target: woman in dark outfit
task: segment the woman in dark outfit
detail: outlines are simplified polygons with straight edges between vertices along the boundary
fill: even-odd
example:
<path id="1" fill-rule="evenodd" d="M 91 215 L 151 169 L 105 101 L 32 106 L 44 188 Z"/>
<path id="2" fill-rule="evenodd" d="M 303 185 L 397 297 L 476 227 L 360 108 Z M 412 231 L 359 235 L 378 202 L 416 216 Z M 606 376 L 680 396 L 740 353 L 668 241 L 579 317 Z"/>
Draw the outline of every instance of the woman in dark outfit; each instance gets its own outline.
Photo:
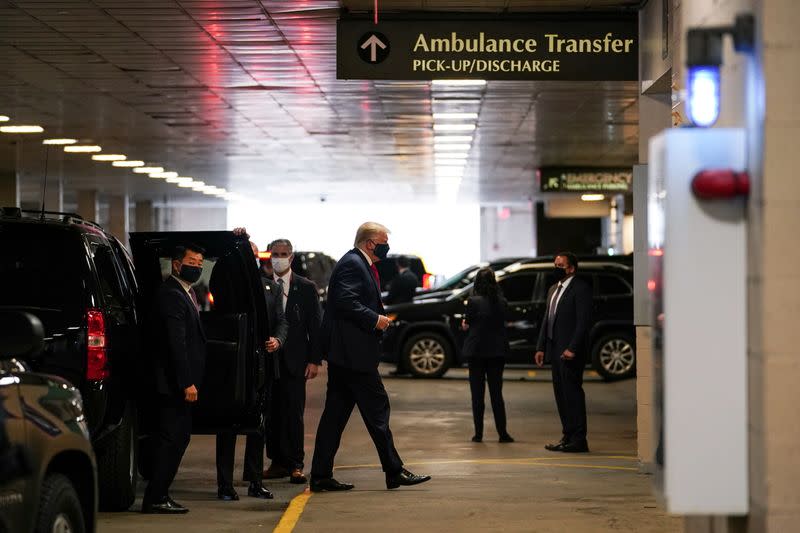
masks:
<path id="1" fill-rule="evenodd" d="M 462 352 L 469 362 L 469 375 L 475 431 L 472 442 L 481 442 L 483 434 L 484 399 L 486 382 L 488 382 L 493 414 L 500 442 L 514 442 L 513 438 L 508 434 L 506 426 L 506 413 L 502 391 L 503 371 L 509 346 L 505 323 L 507 312 L 507 302 L 499 292 L 494 272 L 489 268 L 481 268 L 475 278 L 473 293 L 467 302 L 466 315 L 462 327 L 468 331 Z"/>

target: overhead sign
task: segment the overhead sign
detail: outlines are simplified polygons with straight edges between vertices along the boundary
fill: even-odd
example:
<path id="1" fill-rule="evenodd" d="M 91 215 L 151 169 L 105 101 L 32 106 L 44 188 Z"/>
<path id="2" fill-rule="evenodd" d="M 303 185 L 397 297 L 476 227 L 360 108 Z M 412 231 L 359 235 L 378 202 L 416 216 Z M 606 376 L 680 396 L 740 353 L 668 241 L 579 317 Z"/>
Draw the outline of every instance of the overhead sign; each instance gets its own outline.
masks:
<path id="1" fill-rule="evenodd" d="M 638 19 L 634 12 L 630 15 L 596 16 L 591 19 L 569 15 L 521 15 L 501 20 L 408 18 L 381 20 L 378 25 L 367 19 L 339 19 L 337 26 L 337 79 L 427 80 L 436 79 L 558 80 L 597 81 L 638 80 Z"/>
<path id="2" fill-rule="evenodd" d="M 545 167 L 539 169 L 537 173 L 540 181 L 540 188 L 541 192 L 612 193 L 624 194 L 632 191 L 632 168 L 589 168 Z"/>

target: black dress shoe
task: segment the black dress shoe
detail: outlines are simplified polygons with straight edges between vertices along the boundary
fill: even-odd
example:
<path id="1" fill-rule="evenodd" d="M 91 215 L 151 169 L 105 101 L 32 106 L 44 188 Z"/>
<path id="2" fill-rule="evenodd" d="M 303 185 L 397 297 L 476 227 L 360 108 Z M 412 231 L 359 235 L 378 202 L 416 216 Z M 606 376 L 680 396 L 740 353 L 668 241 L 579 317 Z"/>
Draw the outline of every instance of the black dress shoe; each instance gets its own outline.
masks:
<path id="1" fill-rule="evenodd" d="M 248 488 L 248 496 L 263 499 L 273 499 L 274 495 L 266 488 L 260 483 L 256 482 L 251 482 Z"/>
<path id="2" fill-rule="evenodd" d="M 499 438 L 499 442 L 502 443 L 512 443 L 516 441 L 507 433 L 502 435 Z"/>
<path id="3" fill-rule="evenodd" d="M 585 440 L 583 441 L 565 444 L 562 447 L 560 451 L 567 453 L 588 453 L 589 451 L 588 444 Z"/>
<path id="4" fill-rule="evenodd" d="M 405 486 L 409 486 L 419 484 L 430 480 L 432 476 L 418 476 L 403 468 L 400 472 L 394 475 L 386 475 L 386 481 L 387 489 L 393 489 L 402 485 Z"/>
<path id="5" fill-rule="evenodd" d="M 308 482 L 307 477 L 303 473 L 301 469 L 296 468 L 292 472 L 289 478 L 290 479 L 290 483 L 295 484 L 304 484 Z"/>
<path id="6" fill-rule="evenodd" d="M 168 497 L 159 502 L 143 502 L 141 512 L 144 514 L 186 514 L 189 510 L 173 501 L 172 499 Z"/>
<path id="7" fill-rule="evenodd" d="M 554 452 L 560 452 L 562 451 L 565 444 L 561 442 L 554 444 L 546 444 L 545 447 L 546 450 Z"/>
<path id="8" fill-rule="evenodd" d="M 482 436 L 478 435 L 474 435 L 471 439 L 472 443 L 473 442 L 479 443 L 482 442 Z"/>
<path id="9" fill-rule="evenodd" d="M 333 478 L 328 478 L 316 479 L 312 478 L 310 482 L 310 489 L 312 492 L 335 491 L 345 491 L 353 489 L 354 485 L 346 483 L 341 483 Z"/>
<path id="10" fill-rule="evenodd" d="M 223 487 L 219 486 L 218 491 L 217 499 L 225 501 L 238 501 L 239 497 L 238 494 L 233 487 Z"/>

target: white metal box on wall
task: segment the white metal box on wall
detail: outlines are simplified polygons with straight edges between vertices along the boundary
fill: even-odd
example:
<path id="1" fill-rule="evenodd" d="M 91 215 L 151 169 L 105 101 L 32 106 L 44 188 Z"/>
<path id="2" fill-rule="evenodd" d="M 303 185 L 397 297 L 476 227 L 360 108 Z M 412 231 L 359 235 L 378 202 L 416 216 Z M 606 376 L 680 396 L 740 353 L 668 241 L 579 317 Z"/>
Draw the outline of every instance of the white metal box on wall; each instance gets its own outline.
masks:
<path id="1" fill-rule="evenodd" d="M 743 130 L 683 128 L 668 130 L 650 140 L 648 178 L 648 244 L 650 259 L 650 277 L 648 281 L 653 307 L 654 394 L 657 479 L 669 511 L 676 514 L 731 515 L 748 513 L 747 372 L 746 203 L 744 198 L 702 199 L 693 193 L 692 181 L 699 172 L 718 169 L 746 170 L 745 134 Z"/>

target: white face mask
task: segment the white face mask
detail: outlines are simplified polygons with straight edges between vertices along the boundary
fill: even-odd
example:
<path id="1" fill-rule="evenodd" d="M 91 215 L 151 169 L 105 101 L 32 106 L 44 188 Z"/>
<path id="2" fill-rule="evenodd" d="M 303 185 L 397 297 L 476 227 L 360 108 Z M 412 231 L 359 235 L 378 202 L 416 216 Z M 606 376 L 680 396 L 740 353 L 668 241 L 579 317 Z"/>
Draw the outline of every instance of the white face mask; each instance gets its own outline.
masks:
<path id="1" fill-rule="evenodd" d="M 284 258 L 272 257 L 271 260 L 273 268 L 276 273 L 282 273 L 286 271 L 290 268 L 290 258 Z"/>

